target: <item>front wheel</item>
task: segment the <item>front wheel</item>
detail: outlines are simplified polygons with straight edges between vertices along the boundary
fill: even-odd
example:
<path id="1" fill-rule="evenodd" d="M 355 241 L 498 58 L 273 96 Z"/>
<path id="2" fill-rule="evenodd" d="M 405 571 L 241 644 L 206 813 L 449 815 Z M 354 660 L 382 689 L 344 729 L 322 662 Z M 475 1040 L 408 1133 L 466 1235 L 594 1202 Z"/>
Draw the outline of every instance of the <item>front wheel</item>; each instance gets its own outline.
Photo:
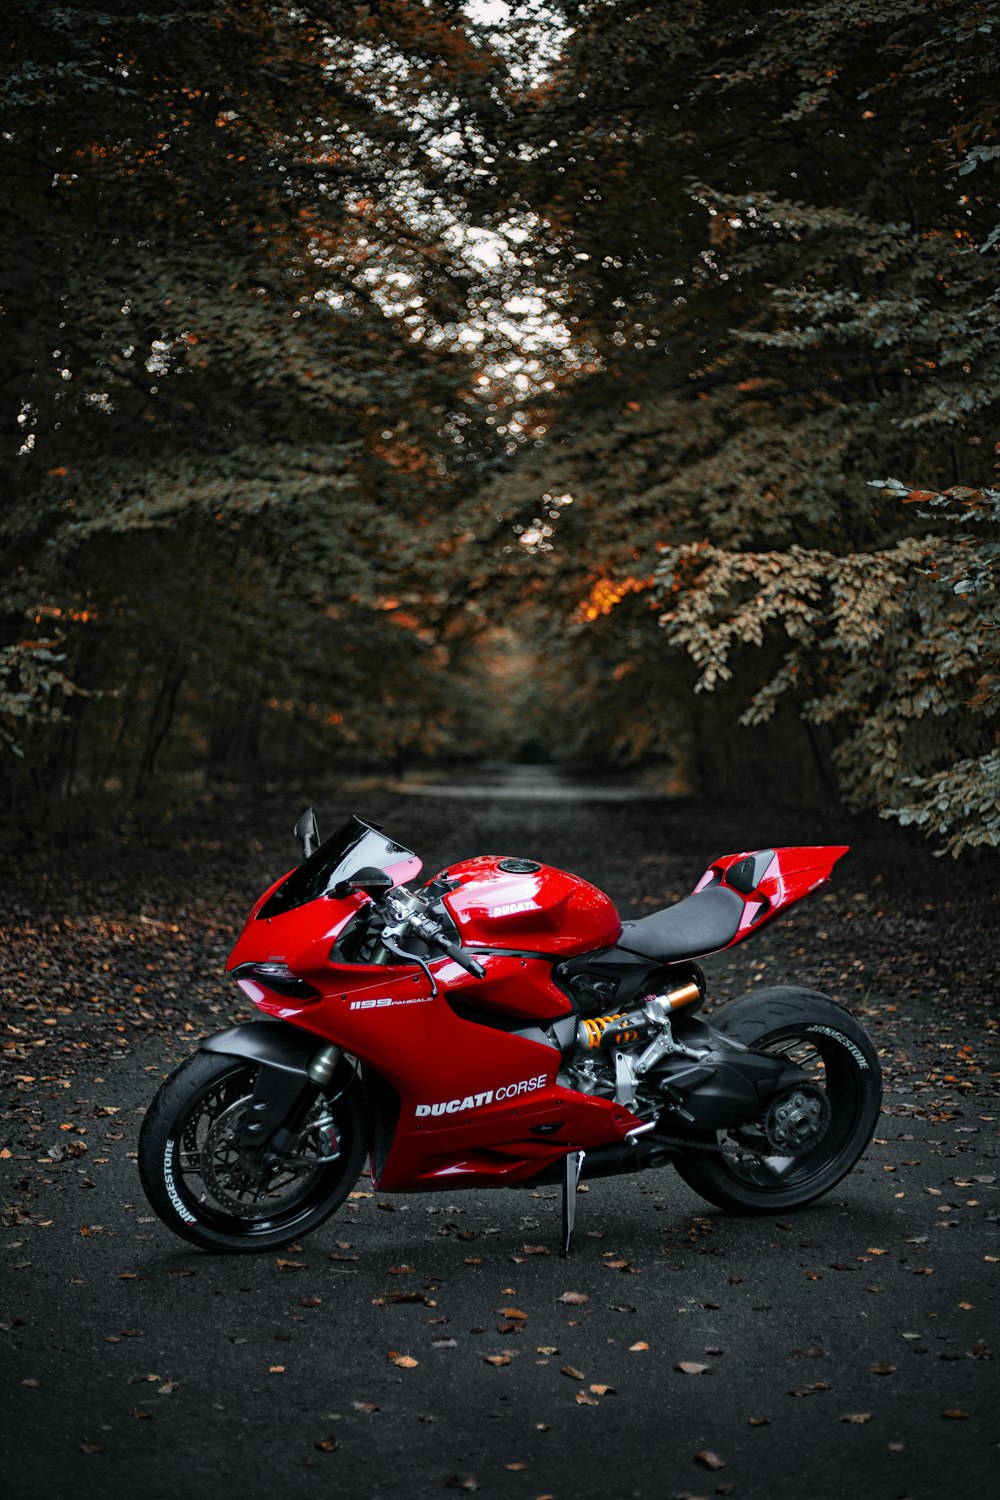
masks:
<path id="1" fill-rule="evenodd" d="M 821 1197 L 851 1170 L 871 1138 L 879 1115 L 882 1091 L 880 1062 L 870 1038 L 849 1013 L 821 994 L 782 985 L 745 996 L 725 1006 L 714 1021 L 717 1029 L 754 1050 L 780 1057 L 808 1074 L 809 1084 L 790 1099 L 791 1117 L 802 1137 L 784 1146 L 776 1144 L 783 1128 L 773 1115 L 754 1126 L 718 1132 L 719 1151 L 690 1151 L 678 1158 L 676 1166 L 684 1181 L 704 1198 L 723 1208 L 745 1212 L 787 1211 Z"/>
<path id="2" fill-rule="evenodd" d="M 160 1219 L 177 1234 L 208 1250 L 251 1253 L 280 1247 L 315 1228 L 341 1205 L 357 1179 L 366 1150 L 366 1136 L 360 1091 L 348 1066 L 341 1064 L 325 1095 L 318 1097 L 287 1163 L 264 1173 L 249 1168 L 239 1151 L 240 1130 L 253 1096 L 257 1065 L 248 1059 L 200 1051 L 185 1061 L 163 1084 L 147 1112 L 139 1139 L 138 1166 L 145 1194 Z"/>

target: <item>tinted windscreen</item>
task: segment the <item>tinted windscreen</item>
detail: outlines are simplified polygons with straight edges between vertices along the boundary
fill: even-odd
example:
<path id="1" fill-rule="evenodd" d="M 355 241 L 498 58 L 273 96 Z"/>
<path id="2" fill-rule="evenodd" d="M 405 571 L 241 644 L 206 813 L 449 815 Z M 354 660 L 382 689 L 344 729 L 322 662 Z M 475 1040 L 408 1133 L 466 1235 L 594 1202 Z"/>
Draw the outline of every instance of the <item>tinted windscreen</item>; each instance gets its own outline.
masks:
<path id="1" fill-rule="evenodd" d="M 371 866 L 408 876 L 419 871 L 420 863 L 412 852 L 355 817 L 328 839 L 306 860 L 295 869 L 270 897 L 258 913 L 258 919 L 273 917 L 330 893 L 336 885 L 364 867 Z M 394 868 L 412 861 L 414 869 L 400 873 Z"/>

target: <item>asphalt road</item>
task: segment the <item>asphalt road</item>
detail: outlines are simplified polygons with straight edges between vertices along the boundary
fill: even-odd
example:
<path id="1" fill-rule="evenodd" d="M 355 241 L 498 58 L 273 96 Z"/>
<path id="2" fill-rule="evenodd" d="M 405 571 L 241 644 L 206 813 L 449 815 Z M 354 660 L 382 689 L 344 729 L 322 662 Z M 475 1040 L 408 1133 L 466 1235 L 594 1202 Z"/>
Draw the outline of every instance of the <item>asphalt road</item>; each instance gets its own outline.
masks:
<path id="1" fill-rule="evenodd" d="M 180 841 L 169 860 L 148 850 L 61 861 L 58 893 L 24 870 L 6 975 L 8 1089 L 4 1095 L 0 1441 L 4 1500 L 44 1497 L 309 1496 L 431 1496 L 450 1488 L 521 1500 L 670 1500 L 674 1495 L 891 1499 L 993 1494 L 1000 1451 L 997 1034 L 991 943 L 996 946 L 995 864 L 955 871 L 895 832 L 854 825 L 855 871 L 778 929 L 707 965 L 722 999 L 761 983 L 799 980 L 848 1002 L 878 1040 L 888 1081 L 882 1125 L 860 1166 L 818 1206 L 777 1220 L 733 1217 L 700 1202 L 671 1169 L 591 1183 L 579 1198 L 575 1257 L 559 1259 L 557 1190 L 383 1196 L 361 1178 L 357 1197 L 296 1249 L 257 1257 L 213 1257 L 186 1247 L 149 1215 L 134 1170 L 135 1133 L 158 1080 L 195 1045 L 200 1032 L 226 1023 L 210 972 L 224 961 L 226 926 L 266 882 L 286 818 L 284 806 L 266 811 L 261 841 L 234 817 L 232 860 L 214 835 Z M 632 915 L 688 890 L 712 854 L 767 842 L 838 841 L 841 826 L 761 809 L 737 828 L 734 810 L 654 801 L 491 800 L 466 787 L 464 800 L 398 795 L 364 804 L 428 854 L 427 873 L 461 852 L 528 852 L 600 880 Z M 109 1042 L 82 1005 L 49 1006 L 23 954 L 60 912 L 61 976 L 72 975 L 74 949 L 109 902 L 124 909 L 105 964 L 107 981 L 142 979 L 144 1015 L 156 1016 L 157 975 L 129 938 L 149 939 L 173 882 L 185 892 L 175 947 L 213 900 L 220 931 L 183 968 L 187 990 L 155 1021 L 115 1020 Z M 65 1034 L 58 1063 L 43 1049 Z"/>

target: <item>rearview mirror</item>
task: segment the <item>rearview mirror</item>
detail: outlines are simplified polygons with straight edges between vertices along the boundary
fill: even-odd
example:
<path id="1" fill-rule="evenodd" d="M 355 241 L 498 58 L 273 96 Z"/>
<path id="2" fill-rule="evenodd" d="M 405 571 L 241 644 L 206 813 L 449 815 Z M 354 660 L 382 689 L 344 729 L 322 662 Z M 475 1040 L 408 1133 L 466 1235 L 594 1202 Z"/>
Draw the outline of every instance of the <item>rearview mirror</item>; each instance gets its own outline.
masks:
<path id="1" fill-rule="evenodd" d="M 314 809 L 310 805 L 300 817 L 293 829 L 293 834 L 301 841 L 303 852 L 303 860 L 308 859 L 320 846 L 320 838 Z"/>

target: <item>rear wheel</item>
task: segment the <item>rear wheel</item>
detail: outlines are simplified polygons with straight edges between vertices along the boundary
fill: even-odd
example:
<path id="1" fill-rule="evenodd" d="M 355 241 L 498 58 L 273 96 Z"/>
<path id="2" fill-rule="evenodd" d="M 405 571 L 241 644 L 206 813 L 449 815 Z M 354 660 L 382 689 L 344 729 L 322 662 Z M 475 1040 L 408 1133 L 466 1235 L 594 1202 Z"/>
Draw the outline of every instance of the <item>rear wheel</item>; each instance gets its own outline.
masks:
<path id="1" fill-rule="evenodd" d="M 739 998 L 712 1018 L 719 1030 L 753 1049 L 786 1059 L 807 1075 L 810 1082 L 772 1104 L 755 1125 L 718 1133 L 719 1151 L 690 1151 L 676 1160 L 680 1176 L 699 1194 L 719 1207 L 746 1212 L 781 1211 L 803 1205 L 823 1195 L 851 1170 L 873 1134 L 881 1104 L 881 1071 L 877 1053 L 865 1031 L 845 1010 L 823 995 L 791 987 L 776 987 Z"/>
<path id="2" fill-rule="evenodd" d="M 143 1189 L 157 1215 L 176 1233 L 202 1247 L 218 1251 L 249 1252 L 278 1248 L 315 1228 L 341 1205 L 357 1178 L 367 1149 L 360 1093 L 349 1068 L 342 1064 L 325 1094 L 319 1096 L 300 1133 L 289 1161 L 272 1170 L 257 1171 L 240 1155 L 240 1131 L 253 1095 L 257 1066 L 252 1060 L 200 1051 L 186 1061 L 165 1081 L 149 1108 L 140 1135 L 138 1160 Z"/>

